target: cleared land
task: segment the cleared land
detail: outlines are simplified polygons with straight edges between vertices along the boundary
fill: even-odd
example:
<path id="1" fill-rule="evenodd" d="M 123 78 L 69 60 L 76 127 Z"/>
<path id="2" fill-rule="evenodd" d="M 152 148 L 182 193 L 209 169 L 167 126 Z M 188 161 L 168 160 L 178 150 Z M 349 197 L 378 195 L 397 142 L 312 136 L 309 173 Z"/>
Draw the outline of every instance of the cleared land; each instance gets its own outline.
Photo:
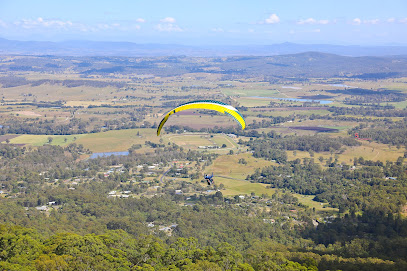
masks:
<path id="1" fill-rule="evenodd" d="M 10 138 L 10 143 L 13 144 L 20 144 L 36 146 L 42 146 L 47 144 L 54 145 L 63 146 L 67 145 L 71 143 L 77 143 L 77 140 L 86 135 L 15 135 L 17 136 L 11 139 Z M 53 138 L 52 139 L 51 143 L 49 143 L 49 138 Z"/>
<path id="2" fill-rule="evenodd" d="M 85 145 L 83 146 L 89 149 L 93 152 L 106 152 L 125 151 L 129 149 L 132 145 L 137 144 L 143 144 L 147 141 L 158 143 L 159 139 L 156 135 L 156 129 L 129 129 L 127 130 L 115 130 L 104 132 L 91 134 L 87 134 L 78 139 L 76 143 Z"/>

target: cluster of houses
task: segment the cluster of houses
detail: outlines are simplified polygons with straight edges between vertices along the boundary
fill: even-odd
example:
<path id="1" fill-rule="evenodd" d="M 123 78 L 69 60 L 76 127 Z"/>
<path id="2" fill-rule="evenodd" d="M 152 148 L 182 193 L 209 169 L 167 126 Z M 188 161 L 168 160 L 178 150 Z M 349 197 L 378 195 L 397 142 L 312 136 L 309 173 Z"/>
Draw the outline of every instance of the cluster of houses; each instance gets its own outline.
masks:
<path id="1" fill-rule="evenodd" d="M 153 230 L 158 228 L 158 232 L 159 231 L 163 232 L 169 236 L 172 236 L 172 233 L 174 229 L 179 225 L 175 224 L 172 224 L 168 226 L 161 225 L 157 226 L 153 223 L 155 222 L 149 222 L 147 225 L 147 227 L 151 228 Z"/>
<path id="2" fill-rule="evenodd" d="M 124 191 L 120 192 L 113 190 L 108 193 L 108 197 L 111 198 L 129 198 L 131 195 L 131 191 Z"/>

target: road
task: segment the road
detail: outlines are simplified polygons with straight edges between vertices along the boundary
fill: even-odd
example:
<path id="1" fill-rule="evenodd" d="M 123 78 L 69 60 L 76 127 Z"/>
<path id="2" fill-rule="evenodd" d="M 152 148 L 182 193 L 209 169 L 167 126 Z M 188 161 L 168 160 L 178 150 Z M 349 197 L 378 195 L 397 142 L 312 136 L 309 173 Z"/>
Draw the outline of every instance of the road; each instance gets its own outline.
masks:
<path id="1" fill-rule="evenodd" d="M 163 181 L 163 179 L 167 173 L 171 170 L 172 167 L 171 167 L 166 171 L 164 172 L 160 179 L 160 183 L 164 182 Z"/>

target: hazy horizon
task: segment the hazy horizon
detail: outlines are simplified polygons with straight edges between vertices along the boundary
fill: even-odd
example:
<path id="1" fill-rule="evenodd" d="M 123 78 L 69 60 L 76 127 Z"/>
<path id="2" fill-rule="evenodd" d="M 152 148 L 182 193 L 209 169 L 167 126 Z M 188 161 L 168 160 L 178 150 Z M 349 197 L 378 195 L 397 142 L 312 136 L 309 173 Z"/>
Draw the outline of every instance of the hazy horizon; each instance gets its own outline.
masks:
<path id="1" fill-rule="evenodd" d="M 263 45 L 278 44 L 286 42 L 304 44 L 320 44 L 374 46 L 407 45 L 407 2 L 399 0 L 389 0 L 384 6 L 382 1 L 354 1 L 346 0 L 338 4 L 331 1 L 295 1 L 271 3 L 265 0 L 247 1 L 215 1 L 211 0 L 199 3 L 182 0 L 174 1 L 76 1 L 52 1 L 48 0 L 36 1 L 19 0 L 11 1 L 7 0 L 0 3 L 0 37 L 11 40 L 32 41 L 49 41 L 56 42 L 77 40 L 115 42 L 131 42 L 141 44 L 175 44 L 192 46 L 201 45 L 208 46 L 241 45 Z"/>

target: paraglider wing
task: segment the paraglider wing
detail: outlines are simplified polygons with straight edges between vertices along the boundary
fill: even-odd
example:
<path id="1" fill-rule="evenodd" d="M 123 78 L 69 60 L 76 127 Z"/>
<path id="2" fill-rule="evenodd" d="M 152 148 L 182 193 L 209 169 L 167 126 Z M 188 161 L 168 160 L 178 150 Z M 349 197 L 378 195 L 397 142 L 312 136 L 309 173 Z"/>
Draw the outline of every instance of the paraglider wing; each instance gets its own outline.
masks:
<path id="1" fill-rule="evenodd" d="M 190 109 L 201 109 L 214 110 L 222 113 L 226 113 L 230 115 L 239 123 L 242 128 L 242 130 L 245 129 L 245 121 L 242 116 L 237 109 L 230 105 L 221 102 L 210 100 L 197 100 L 199 101 L 194 101 L 183 104 L 175 108 L 166 114 L 161 121 L 157 129 L 157 136 L 159 136 L 162 128 L 170 116 L 175 113 L 185 110 Z"/>

